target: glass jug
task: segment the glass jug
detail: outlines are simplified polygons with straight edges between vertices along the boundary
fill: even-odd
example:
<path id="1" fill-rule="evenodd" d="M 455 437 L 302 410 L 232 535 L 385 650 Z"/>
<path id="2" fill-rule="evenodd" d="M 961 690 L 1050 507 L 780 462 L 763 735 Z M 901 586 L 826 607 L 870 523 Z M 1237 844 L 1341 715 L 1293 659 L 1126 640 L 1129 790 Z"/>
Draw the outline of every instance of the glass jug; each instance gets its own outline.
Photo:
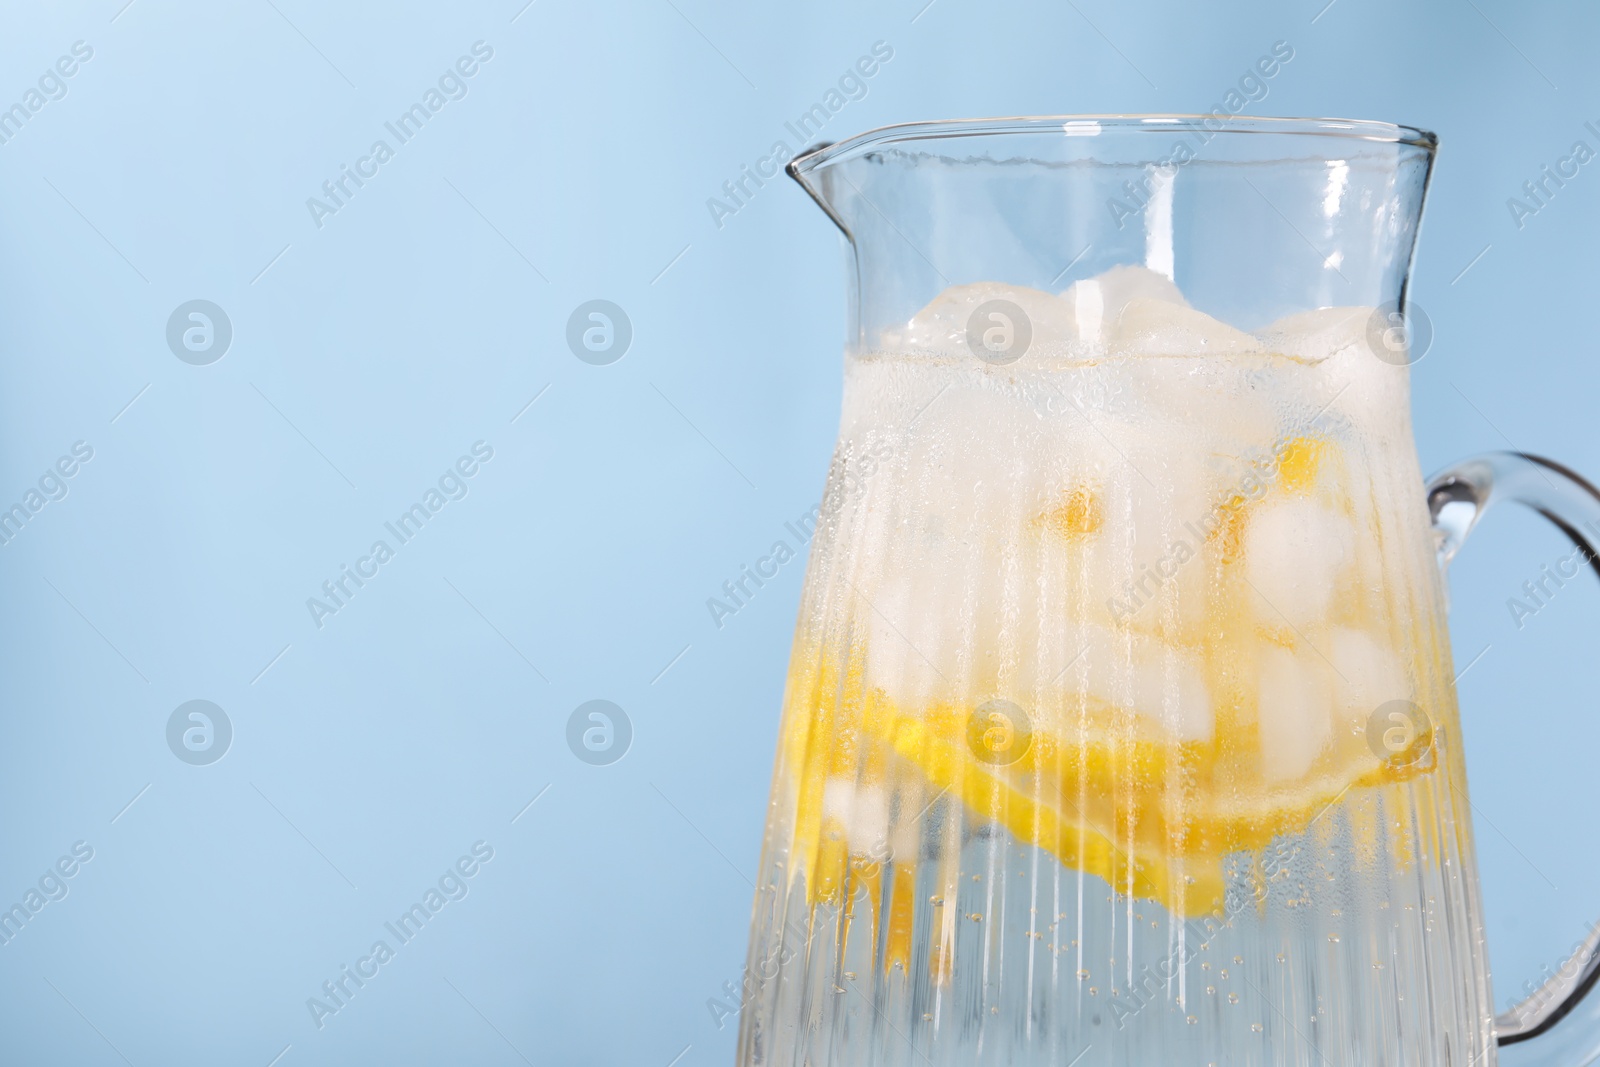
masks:
<path id="1" fill-rule="evenodd" d="M 1443 568 L 1486 506 L 1506 496 L 1538 509 L 1588 552 L 1600 513 L 1597 491 L 1563 467 L 1529 455 L 1487 454 L 1423 482 L 1410 433 L 1407 365 L 1423 353 L 1406 317 L 1406 287 L 1437 139 L 1425 131 L 1375 122 L 1210 116 L 1059 117 L 929 123 L 888 127 L 802 153 L 788 168 L 843 232 L 851 278 L 841 431 L 817 524 L 792 655 L 741 1002 L 741 1065 L 1198 1064 L 1494 1064 L 1496 1045 L 1552 1031 L 1568 1062 L 1589 1062 L 1600 1027 L 1567 1015 L 1596 977 L 1594 939 L 1541 992 L 1498 1019 L 1493 1017 L 1444 602 Z"/>

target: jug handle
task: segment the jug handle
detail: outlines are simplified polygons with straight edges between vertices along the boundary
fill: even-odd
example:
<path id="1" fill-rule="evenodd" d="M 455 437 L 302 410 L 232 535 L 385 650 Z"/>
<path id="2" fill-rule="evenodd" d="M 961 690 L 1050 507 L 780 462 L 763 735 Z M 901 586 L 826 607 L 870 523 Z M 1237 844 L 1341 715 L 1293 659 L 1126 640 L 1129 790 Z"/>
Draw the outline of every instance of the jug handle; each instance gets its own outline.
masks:
<path id="1" fill-rule="evenodd" d="M 1585 562 L 1600 575 L 1600 490 L 1578 474 L 1549 459 L 1525 453 L 1493 452 L 1472 457 L 1435 474 L 1427 483 L 1427 500 L 1437 541 L 1440 570 L 1445 570 L 1483 514 L 1498 501 L 1509 499 L 1529 507 L 1557 526 L 1582 552 Z M 1599 923 L 1574 953 L 1541 987 L 1494 1019 L 1497 1042 L 1503 1046 L 1532 1039 L 1548 1032 L 1582 1003 L 1600 978 L 1600 927 Z M 1582 1041 L 1582 1031 L 1600 1032 L 1600 997 L 1589 1001 L 1586 1025 L 1560 1030 Z M 1597 1050 L 1591 1042 L 1573 1062 L 1590 1063 Z"/>

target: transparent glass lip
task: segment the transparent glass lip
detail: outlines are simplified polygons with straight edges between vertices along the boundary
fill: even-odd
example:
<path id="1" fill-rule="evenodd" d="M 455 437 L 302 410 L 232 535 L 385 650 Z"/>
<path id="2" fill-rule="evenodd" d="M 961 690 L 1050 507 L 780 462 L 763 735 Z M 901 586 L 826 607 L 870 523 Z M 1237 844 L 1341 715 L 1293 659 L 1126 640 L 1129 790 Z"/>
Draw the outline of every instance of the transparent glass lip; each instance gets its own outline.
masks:
<path id="1" fill-rule="evenodd" d="M 1200 129 L 1209 135 L 1228 134 L 1335 137 L 1372 142 L 1409 144 L 1435 153 L 1438 143 L 1437 135 L 1421 128 L 1378 121 L 1331 118 L 1295 118 L 1240 116 L 1223 117 L 1212 114 L 1090 114 L 945 120 L 895 124 L 869 130 L 839 142 L 818 144 L 796 156 L 786 168 L 791 177 L 807 186 L 806 175 L 820 167 L 849 159 L 882 146 L 907 142 L 930 142 L 953 138 L 1015 134 L 1039 134 L 1057 126 L 1066 135 L 1096 136 L 1108 133 L 1167 133 Z"/>

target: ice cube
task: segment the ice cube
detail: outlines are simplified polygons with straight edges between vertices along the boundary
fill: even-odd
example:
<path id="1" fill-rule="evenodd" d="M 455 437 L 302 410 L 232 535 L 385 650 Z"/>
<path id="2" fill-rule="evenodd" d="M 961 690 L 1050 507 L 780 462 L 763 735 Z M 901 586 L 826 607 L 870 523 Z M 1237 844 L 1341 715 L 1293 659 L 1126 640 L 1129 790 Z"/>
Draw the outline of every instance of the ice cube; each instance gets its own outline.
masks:
<path id="1" fill-rule="evenodd" d="M 1112 328 L 1110 340 L 1113 346 L 1122 351 L 1141 354 L 1172 356 L 1234 356 L 1259 351 L 1261 347 L 1256 338 L 1204 313 L 1183 305 L 1146 297 L 1135 297 L 1127 301 Z"/>
<path id="2" fill-rule="evenodd" d="M 920 415 L 907 438 L 905 467 L 910 477 L 896 487 L 905 494 L 900 511 L 915 520 L 911 533 L 920 536 L 930 531 L 927 523 L 937 521 L 942 540 L 958 551 L 972 551 L 981 545 L 991 550 L 1020 536 L 1038 497 L 1051 483 L 1039 467 L 1041 426 L 1037 412 L 1018 391 L 1006 388 L 1007 377 L 984 372 L 961 376 Z"/>
<path id="3" fill-rule="evenodd" d="M 1329 307 L 1288 316 L 1257 332 L 1262 344 L 1272 351 L 1319 364 L 1316 374 L 1306 379 L 1317 387 L 1307 399 L 1318 411 L 1347 412 L 1362 425 L 1384 427 L 1409 414 L 1409 377 L 1405 364 L 1395 364 L 1393 355 L 1383 349 L 1381 358 L 1374 348 L 1382 323 L 1374 321 L 1379 312 L 1369 307 Z"/>
<path id="4" fill-rule="evenodd" d="M 1194 445 L 1194 431 L 1174 424 L 1149 424 L 1139 433 L 1127 433 L 1113 423 L 1104 427 L 1119 456 L 1118 476 L 1107 485 L 1103 545 L 1109 578 L 1115 580 L 1113 614 L 1143 630 L 1167 632 L 1201 624 L 1206 609 L 1211 547 L 1205 538 L 1206 520 L 1221 489 Z"/>
<path id="5" fill-rule="evenodd" d="M 1135 662 L 1134 710 L 1157 720 L 1178 742 L 1206 742 L 1212 739 L 1215 727 L 1214 713 L 1199 658 L 1171 647 L 1147 647 Z"/>
<path id="6" fill-rule="evenodd" d="M 861 784 L 852 778 L 831 777 L 823 784 L 822 809 L 824 819 L 835 819 L 843 826 L 851 853 L 882 856 L 887 848 L 889 833 L 889 794 L 882 786 Z"/>
<path id="7" fill-rule="evenodd" d="M 1152 419 L 1138 419 L 1074 412 L 1049 427 L 1048 455 L 1034 462 L 1025 491 L 1037 502 L 1026 519 L 1030 544 L 1038 545 L 1040 573 L 1049 584 L 1045 598 L 1055 605 L 1064 601 L 1076 618 L 1114 624 L 1127 622 L 1146 632 L 1169 634 L 1203 623 L 1208 575 L 1202 524 L 1210 508 L 1216 480 L 1190 427 Z"/>
<path id="8" fill-rule="evenodd" d="M 943 794 L 943 790 L 935 791 L 930 784 L 919 785 L 916 781 L 902 779 L 898 795 L 900 817 L 894 820 L 889 831 L 888 850 L 882 860 L 914 865 L 921 849 L 924 824 L 921 818 L 911 817 L 911 813 L 926 813 Z"/>
<path id="9" fill-rule="evenodd" d="M 1373 308 L 1342 306 L 1321 308 L 1286 316 L 1257 331 L 1257 336 L 1271 351 L 1318 363 L 1353 346 L 1366 347 L 1365 328 L 1373 313 Z"/>
<path id="10" fill-rule="evenodd" d="M 1187 302 L 1171 278 L 1143 266 L 1119 264 L 1099 275 L 1073 283 L 1060 296 L 1070 310 L 1080 339 L 1090 343 L 1101 344 L 1108 342 L 1129 301 L 1138 298 L 1155 300 L 1187 308 Z"/>
<path id="11" fill-rule="evenodd" d="M 1247 578 L 1254 590 L 1258 618 L 1270 628 L 1280 628 L 1286 623 L 1296 631 L 1326 618 L 1340 577 L 1354 558 L 1354 533 L 1345 517 L 1307 498 L 1270 499 L 1248 510 L 1243 547 Z"/>
<path id="12" fill-rule="evenodd" d="M 908 712 L 919 711 L 931 704 L 946 682 L 943 672 L 951 669 L 955 653 L 953 628 L 961 617 L 961 582 L 944 582 L 921 561 L 902 558 L 889 561 L 890 570 L 873 582 L 871 590 L 855 589 L 855 616 L 866 632 L 867 661 L 866 684 L 883 690 L 889 699 Z"/>
<path id="13" fill-rule="evenodd" d="M 974 355 L 972 344 L 982 346 L 990 329 L 1002 329 L 1009 332 L 994 335 L 1012 343 L 1026 331 L 1029 345 L 1018 356 L 1037 349 L 1059 348 L 1077 340 L 1077 326 L 1068 306 L 1057 295 L 1031 288 L 988 282 L 950 286 L 919 312 L 900 330 L 886 333 L 883 344 L 891 350 L 924 350 L 957 357 Z M 993 301 L 1007 301 L 1022 310 L 1025 324 L 987 316 L 975 323 L 972 318 L 981 305 Z M 1002 349 L 994 362 L 1008 362 Z"/>
<path id="14" fill-rule="evenodd" d="M 1365 723 L 1376 709 L 1388 702 L 1411 698 L 1411 687 L 1402 668 L 1400 659 L 1392 648 L 1368 632 L 1339 626 L 1331 631 L 1327 644 L 1328 656 L 1338 675 L 1339 696 L 1337 707 L 1340 718 L 1347 722 Z"/>
<path id="15" fill-rule="evenodd" d="M 1258 720 L 1263 778 L 1272 783 L 1302 779 L 1332 737 L 1332 696 L 1326 667 L 1313 652 L 1297 652 L 1268 644 L 1261 647 L 1258 678 Z"/>
<path id="16" fill-rule="evenodd" d="M 1054 683 L 1060 688 L 1056 696 L 1069 711 L 1081 701 L 1118 707 L 1131 712 L 1174 742 L 1210 741 L 1215 729 L 1214 711 L 1199 655 L 1149 636 L 1128 631 L 1116 632 L 1101 626 L 1087 625 L 1078 628 L 1077 640 L 1081 651 Z"/>

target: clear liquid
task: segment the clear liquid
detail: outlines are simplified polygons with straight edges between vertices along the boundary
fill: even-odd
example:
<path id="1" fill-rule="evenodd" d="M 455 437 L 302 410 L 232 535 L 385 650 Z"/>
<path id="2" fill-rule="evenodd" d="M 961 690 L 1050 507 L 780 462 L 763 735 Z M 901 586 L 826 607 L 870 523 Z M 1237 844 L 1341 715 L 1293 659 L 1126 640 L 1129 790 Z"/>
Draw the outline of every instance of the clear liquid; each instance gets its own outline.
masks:
<path id="1" fill-rule="evenodd" d="M 1275 355 L 1032 359 L 1013 368 L 927 355 L 876 354 L 848 359 L 843 427 L 813 548 L 791 667 L 743 994 L 741 1064 L 1492 1064 L 1485 969 L 1449 658 L 1429 527 L 1412 449 L 1403 371 L 1350 352 L 1321 360 Z"/>

